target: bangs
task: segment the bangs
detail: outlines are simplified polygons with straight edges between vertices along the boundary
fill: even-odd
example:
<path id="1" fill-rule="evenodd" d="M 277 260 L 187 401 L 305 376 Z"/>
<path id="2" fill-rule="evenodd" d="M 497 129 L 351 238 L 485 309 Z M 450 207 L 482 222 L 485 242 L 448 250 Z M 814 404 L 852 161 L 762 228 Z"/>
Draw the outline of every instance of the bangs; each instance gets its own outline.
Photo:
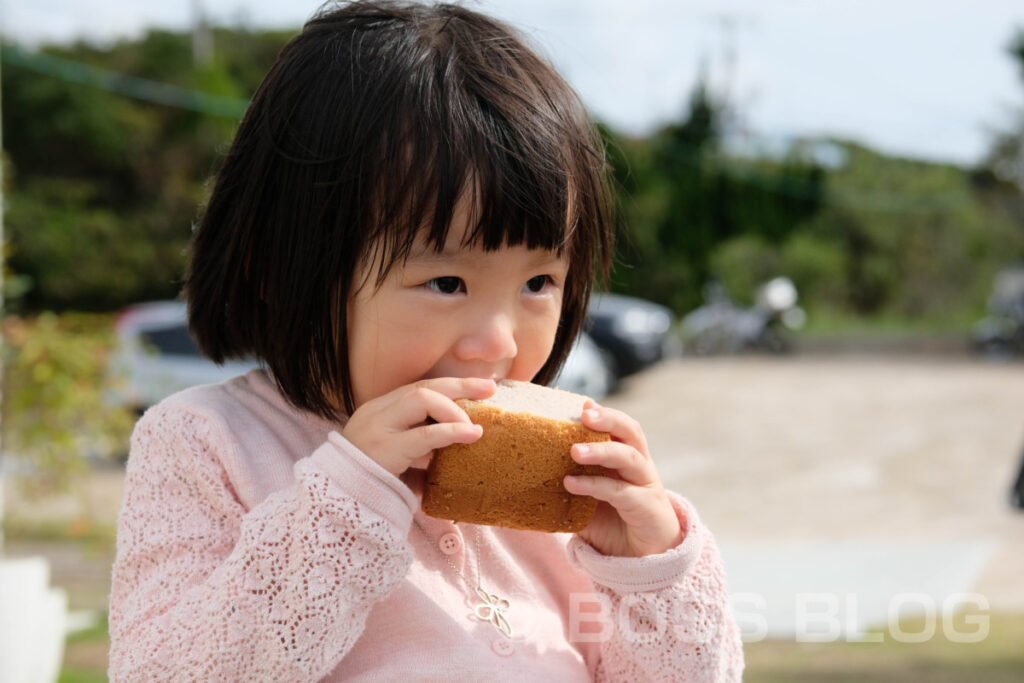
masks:
<path id="1" fill-rule="evenodd" d="M 371 198 L 363 222 L 367 239 L 363 253 L 371 254 L 379 281 L 407 257 L 418 239 L 439 253 L 444 247 L 456 212 L 470 216 L 462 246 L 492 250 L 520 246 L 571 255 L 576 227 L 589 216 L 593 220 L 604 211 L 584 204 L 604 201 L 604 159 L 591 144 L 573 144 L 569 141 L 589 140 L 590 126 L 581 102 L 548 65 L 498 30 L 485 51 L 460 38 L 460 22 L 448 20 L 441 31 L 407 46 L 423 62 L 410 78 L 408 71 L 391 78 L 384 60 L 376 117 L 365 138 L 378 141 L 362 153 L 363 177 L 374 183 L 366 189 Z M 497 64 L 494 52 L 503 58 Z"/>
<path id="2" fill-rule="evenodd" d="M 486 156 L 450 158 L 447 166 L 437 162 L 446 155 L 428 154 L 423 160 L 406 163 L 390 170 L 401 178 L 401 182 L 376 188 L 378 219 L 370 227 L 367 246 L 380 282 L 395 265 L 404 262 L 416 244 L 422 244 L 438 253 L 443 251 L 453 226 L 465 230 L 460 246 L 491 251 L 518 246 L 554 252 L 563 257 L 571 240 L 572 208 L 568 200 L 570 189 L 565 175 L 552 173 L 546 177 L 523 177 L 519 174 L 499 173 L 493 168 L 478 170 L 480 161 L 490 161 Z M 386 154 L 385 159 L 397 158 Z"/>

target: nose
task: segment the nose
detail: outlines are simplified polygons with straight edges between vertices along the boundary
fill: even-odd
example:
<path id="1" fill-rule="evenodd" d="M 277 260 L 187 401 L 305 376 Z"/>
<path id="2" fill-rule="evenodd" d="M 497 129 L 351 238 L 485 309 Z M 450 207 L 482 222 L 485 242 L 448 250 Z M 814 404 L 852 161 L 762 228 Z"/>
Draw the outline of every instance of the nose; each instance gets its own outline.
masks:
<path id="1" fill-rule="evenodd" d="M 515 339 L 516 323 L 513 316 L 505 312 L 494 310 L 476 315 L 455 345 L 454 352 L 458 360 L 465 362 L 497 363 L 515 358 L 518 351 Z"/>

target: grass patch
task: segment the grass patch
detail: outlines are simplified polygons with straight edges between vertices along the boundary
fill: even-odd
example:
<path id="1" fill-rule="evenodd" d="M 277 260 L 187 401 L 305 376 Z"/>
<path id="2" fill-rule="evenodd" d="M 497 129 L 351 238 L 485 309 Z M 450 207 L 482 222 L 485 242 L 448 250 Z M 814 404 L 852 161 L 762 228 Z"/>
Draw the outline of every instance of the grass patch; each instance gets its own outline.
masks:
<path id="1" fill-rule="evenodd" d="M 1024 614 L 989 614 L 989 633 L 978 643 L 962 643 L 951 641 L 944 633 L 941 621 L 926 622 L 924 618 L 900 619 L 899 630 L 904 633 L 916 634 L 934 631 L 934 636 L 921 643 L 899 642 L 888 629 L 875 631 L 883 636 L 883 642 L 798 643 L 790 640 L 769 640 L 745 644 L 746 668 L 744 681 L 764 683 L 857 682 L 880 683 L 922 681 L 949 683 L 972 680 L 983 680 L 987 683 L 1018 683 L 1024 670 Z M 969 634 L 977 627 L 964 623 L 962 614 L 954 623 L 956 632 Z"/>
<path id="2" fill-rule="evenodd" d="M 8 541 L 39 542 L 62 542 L 80 544 L 92 550 L 101 551 L 110 551 L 116 547 L 116 523 L 111 521 L 103 521 L 81 517 L 70 519 L 31 519 L 8 512 L 4 515 L 2 527 L 4 536 Z"/>
<path id="3" fill-rule="evenodd" d="M 109 641 L 109 627 L 105 614 L 103 619 L 91 628 L 69 635 L 65 642 L 65 648 L 63 666 L 58 679 L 58 683 L 90 683 L 107 680 Z"/>
<path id="4" fill-rule="evenodd" d="M 904 336 L 933 334 L 938 335 L 968 335 L 972 327 L 984 314 L 976 311 L 957 311 L 946 314 L 917 317 L 913 317 L 890 314 L 881 314 L 866 316 L 858 316 L 834 310 L 821 309 L 809 312 L 806 325 L 797 335 L 813 338 L 826 338 L 836 336 Z"/>
<path id="5" fill-rule="evenodd" d="M 108 679 L 105 670 L 101 672 L 98 671 L 84 670 L 72 668 L 65 668 L 60 673 L 57 679 L 58 683 L 106 683 Z"/>
<path id="6" fill-rule="evenodd" d="M 66 646 L 74 645 L 78 643 L 93 643 L 103 640 L 109 640 L 109 627 L 107 615 L 104 614 L 102 618 L 93 626 L 87 629 L 81 630 L 69 635 L 66 640 Z"/>

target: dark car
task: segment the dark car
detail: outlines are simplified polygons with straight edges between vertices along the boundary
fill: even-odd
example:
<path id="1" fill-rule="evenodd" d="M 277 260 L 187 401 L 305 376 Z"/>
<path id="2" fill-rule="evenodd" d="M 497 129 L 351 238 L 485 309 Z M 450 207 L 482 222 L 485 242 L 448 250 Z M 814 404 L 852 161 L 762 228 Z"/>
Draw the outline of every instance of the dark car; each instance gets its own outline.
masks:
<path id="1" fill-rule="evenodd" d="M 676 319 L 671 310 L 661 305 L 638 298 L 615 294 L 595 294 L 592 298 L 588 310 L 586 330 L 605 354 L 617 378 L 628 376 L 678 352 L 681 343 L 674 332 Z"/>
<path id="2" fill-rule="evenodd" d="M 994 279 L 993 289 L 988 302 L 989 316 L 977 323 L 972 330 L 971 339 L 971 347 L 979 353 L 997 357 L 1008 357 L 1024 354 L 1024 265 L 1005 269 L 999 272 Z"/>

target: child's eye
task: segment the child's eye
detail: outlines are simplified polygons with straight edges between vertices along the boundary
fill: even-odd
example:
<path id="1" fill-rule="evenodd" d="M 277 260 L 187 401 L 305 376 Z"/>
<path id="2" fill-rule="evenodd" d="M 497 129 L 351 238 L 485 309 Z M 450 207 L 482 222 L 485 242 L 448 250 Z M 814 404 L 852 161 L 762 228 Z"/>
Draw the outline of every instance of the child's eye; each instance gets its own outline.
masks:
<path id="1" fill-rule="evenodd" d="M 553 279 L 548 275 L 540 275 L 532 278 L 525 283 L 525 289 L 531 293 L 540 293 L 549 283 L 553 283 Z"/>
<path id="2" fill-rule="evenodd" d="M 428 288 L 443 294 L 454 294 L 465 290 L 464 284 L 460 277 L 450 276 L 442 276 L 444 277 L 435 278 L 424 284 Z"/>

